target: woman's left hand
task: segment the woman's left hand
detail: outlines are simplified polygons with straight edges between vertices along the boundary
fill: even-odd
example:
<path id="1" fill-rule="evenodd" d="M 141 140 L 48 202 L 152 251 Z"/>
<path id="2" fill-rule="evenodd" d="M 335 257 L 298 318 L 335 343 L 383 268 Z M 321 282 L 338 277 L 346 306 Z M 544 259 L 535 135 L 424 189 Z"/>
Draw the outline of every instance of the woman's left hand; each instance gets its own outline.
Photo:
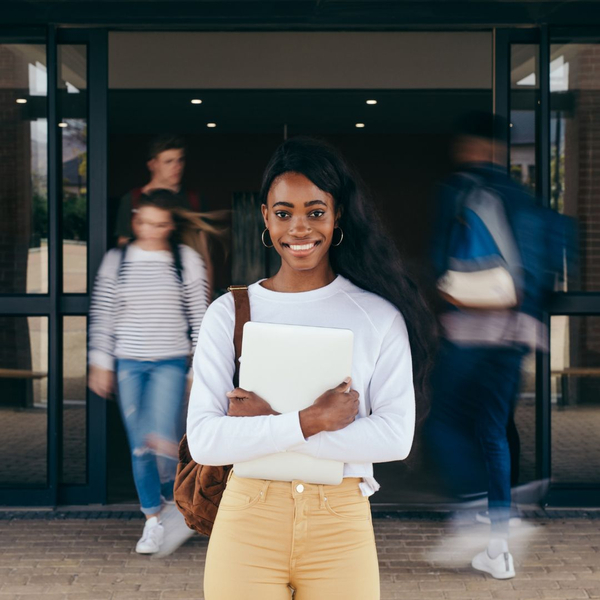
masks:
<path id="1" fill-rule="evenodd" d="M 253 392 L 249 392 L 241 388 L 236 388 L 226 394 L 229 400 L 229 407 L 227 415 L 234 417 L 276 415 L 280 414 L 272 409 L 268 402 L 261 398 Z"/>

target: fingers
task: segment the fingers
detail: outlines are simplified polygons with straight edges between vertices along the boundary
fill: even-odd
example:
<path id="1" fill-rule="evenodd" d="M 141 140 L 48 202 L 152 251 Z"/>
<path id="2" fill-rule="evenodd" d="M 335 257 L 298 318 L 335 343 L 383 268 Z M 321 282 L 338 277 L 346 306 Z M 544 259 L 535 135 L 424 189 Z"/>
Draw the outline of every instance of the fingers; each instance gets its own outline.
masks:
<path id="1" fill-rule="evenodd" d="M 345 392 L 349 390 L 351 386 L 352 381 L 351 377 L 347 377 L 344 381 L 337 386 L 335 387 L 333 391 L 340 392 Z"/>
<path id="2" fill-rule="evenodd" d="M 89 383 L 89 388 L 97 395 L 103 398 L 107 397 L 106 389 L 102 382 L 95 379 L 92 379 Z"/>
<path id="3" fill-rule="evenodd" d="M 250 397 L 251 393 L 241 388 L 238 387 L 233 390 L 229 392 L 226 393 L 226 396 L 231 399 L 234 398 L 246 398 Z"/>

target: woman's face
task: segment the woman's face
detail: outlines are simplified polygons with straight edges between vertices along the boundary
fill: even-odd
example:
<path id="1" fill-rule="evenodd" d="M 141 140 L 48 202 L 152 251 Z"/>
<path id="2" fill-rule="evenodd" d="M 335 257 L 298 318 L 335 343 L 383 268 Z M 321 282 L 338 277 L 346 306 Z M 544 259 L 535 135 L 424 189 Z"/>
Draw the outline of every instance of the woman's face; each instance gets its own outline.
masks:
<path id="1" fill-rule="evenodd" d="M 143 206 L 135 212 L 132 221 L 132 227 L 135 237 L 138 241 L 155 242 L 166 242 L 169 238 L 175 227 L 171 212 L 163 209 L 152 206 Z"/>
<path id="2" fill-rule="evenodd" d="M 264 221 L 275 249 L 287 265 L 295 270 L 310 270 L 328 260 L 328 253 L 337 220 L 333 197 L 319 188 L 304 175 L 297 173 L 287 173 L 276 179 L 272 185 L 267 197 L 267 204 L 262 206 Z"/>

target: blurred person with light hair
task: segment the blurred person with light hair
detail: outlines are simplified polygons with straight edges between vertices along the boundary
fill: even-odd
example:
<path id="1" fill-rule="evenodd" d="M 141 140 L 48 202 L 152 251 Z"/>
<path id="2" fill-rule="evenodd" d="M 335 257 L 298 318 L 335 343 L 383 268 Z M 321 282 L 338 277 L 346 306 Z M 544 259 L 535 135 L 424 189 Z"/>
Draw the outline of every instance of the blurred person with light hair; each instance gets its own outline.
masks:
<path id="1" fill-rule="evenodd" d="M 136 552 L 144 554 L 169 553 L 192 534 L 173 502 L 173 487 L 178 457 L 178 444 L 183 434 L 186 400 L 186 382 L 191 375 L 190 364 L 202 320 L 208 305 L 208 284 L 205 265 L 201 256 L 184 241 L 197 238 L 199 230 L 222 240 L 227 231 L 190 212 L 175 207 L 172 191 L 159 189 L 141 197 L 132 219 L 133 238 L 122 247 L 111 250 L 105 255 L 96 279 L 90 312 L 89 353 L 89 388 L 101 397 L 108 397 L 116 392 L 131 451 L 133 474 L 142 511 L 146 517 L 143 534 L 136 546 Z M 224 215 L 211 213 L 217 220 Z"/>

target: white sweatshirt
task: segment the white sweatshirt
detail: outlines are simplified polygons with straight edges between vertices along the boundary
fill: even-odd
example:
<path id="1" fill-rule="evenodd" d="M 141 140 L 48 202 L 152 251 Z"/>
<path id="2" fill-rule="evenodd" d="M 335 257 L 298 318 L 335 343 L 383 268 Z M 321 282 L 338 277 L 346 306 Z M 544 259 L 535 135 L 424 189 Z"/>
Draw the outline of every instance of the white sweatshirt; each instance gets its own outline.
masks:
<path id="1" fill-rule="evenodd" d="M 339 275 L 331 284 L 319 289 L 298 293 L 280 293 L 267 290 L 257 282 L 249 287 L 251 319 L 258 322 L 330 327 L 351 329 L 355 336 L 351 387 L 360 393 L 359 415 L 353 423 L 340 431 L 319 433 L 305 440 L 300 426 L 299 413 L 293 412 L 275 416 L 243 417 L 227 417 L 228 400 L 225 394 L 233 389 L 234 361 L 235 355 L 233 343 L 235 312 L 233 295 L 226 294 L 214 302 L 207 311 L 202 324 L 193 364 L 194 376 L 187 420 L 187 435 L 190 452 L 196 462 L 207 465 L 224 465 L 255 459 L 273 453 L 289 451 L 305 453 L 314 457 L 345 462 L 344 477 L 360 477 L 366 481 L 365 496 L 379 488 L 374 480 L 372 463 L 402 460 L 408 456 L 413 441 L 415 422 L 415 405 L 410 347 L 404 319 L 393 305 L 375 294 L 362 290 L 343 277 Z"/>

